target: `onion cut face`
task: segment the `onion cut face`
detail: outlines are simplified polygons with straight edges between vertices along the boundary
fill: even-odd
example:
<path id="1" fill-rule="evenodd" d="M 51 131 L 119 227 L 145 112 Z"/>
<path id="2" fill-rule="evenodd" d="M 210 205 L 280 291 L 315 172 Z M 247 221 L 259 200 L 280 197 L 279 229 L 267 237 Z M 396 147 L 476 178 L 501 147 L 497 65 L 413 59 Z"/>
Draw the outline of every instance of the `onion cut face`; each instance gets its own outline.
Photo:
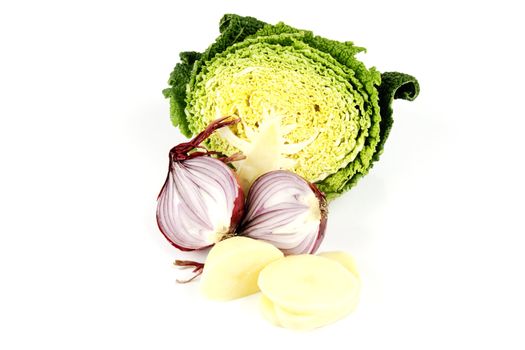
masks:
<path id="1" fill-rule="evenodd" d="M 237 123 L 238 119 L 226 121 L 227 117 L 212 122 L 206 129 L 192 140 L 174 147 L 169 152 L 169 169 L 167 178 L 157 200 L 157 221 L 159 229 L 172 245 L 183 251 L 202 249 L 210 246 L 233 234 L 242 217 L 244 209 L 244 194 L 233 171 L 226 163 L 238 158 L 238 156 L 226 158 L 213 158 L 216 153 L 194 149 L 201 148 L 199 144 L 217 129 Z"/>
<path id="2" fill-rule="evenodd" d="M 267 173 L 259 177 L 253 184 L 249 191 L 247 201 L 247 212 L 238 230 L 239 234 L 271 243 L 281 250 L 285 255 L 313 253 L 317 250 L 323 239 L 327 220 L 327 203 L 325 197 L 315 186 L 296 174 L 283 170 L 275 170 Z"/>

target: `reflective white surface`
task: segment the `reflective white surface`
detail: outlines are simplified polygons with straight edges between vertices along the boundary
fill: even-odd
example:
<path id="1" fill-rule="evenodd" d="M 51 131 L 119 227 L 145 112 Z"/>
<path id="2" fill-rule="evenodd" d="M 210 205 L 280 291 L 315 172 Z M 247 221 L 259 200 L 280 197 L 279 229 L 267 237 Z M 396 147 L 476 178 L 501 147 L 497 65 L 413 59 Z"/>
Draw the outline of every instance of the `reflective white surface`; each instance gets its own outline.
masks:
<path id="1" fill-rule="evenodd" d="M 416 1 L 376 2 L 319 1 L 305 2 L 223 0 L 219 1 L 77 2 L 19 2 L 0 5 L 0 155 L 2 159 L 0 189 L 0 326 L 1 349 L 197 349 L 214 346 L 232 349 L 260 348 L 431 349 L 523 349 L 525 320 L 523 186 L 523 89 L 522 12 L 508 0 L 471 6 L 450 1 L 431 5 Z M 156 196 L 166 176 L 169 149 L 184 138 L 170 125 L 168 103 L 161 94 L 180 51 L 203 50 L 218 34 L 218 19 L 227 12 L 251 15 L 272 23 L 280 20 L 336 40 L 351 40 L 369 50 L 359 58 L 383 71 L 396 70 L 417 76 L 422 90 L 416 102 L 395 101 L 395 123 L 381 160 L 354 190 L 331 204 L 326 237 L 320 250 L 344 250 L 355 255 L 363 282 L 362 300 L 356 312 L 340 322 L 310 333 L 298 333 L 273 327 L 260 316 L 256 296 L 228 303 L 208 302 L 198 294 L 198 283 L 179 285 L 174 282 L 182 274 L 170 264 L 176 258 L 193 256 L 178 253 L 157 230 L 155 219 Z"/>

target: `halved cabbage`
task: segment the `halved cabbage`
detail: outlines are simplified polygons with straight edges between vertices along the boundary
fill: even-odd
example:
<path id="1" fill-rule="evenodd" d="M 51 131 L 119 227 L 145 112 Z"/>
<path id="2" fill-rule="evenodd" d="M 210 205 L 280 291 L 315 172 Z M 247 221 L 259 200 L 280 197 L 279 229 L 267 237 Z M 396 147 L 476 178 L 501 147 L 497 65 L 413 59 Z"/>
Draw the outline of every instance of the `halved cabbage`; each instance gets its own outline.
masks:
<path id="1" fill-rule="evenodd" d="M 204 53 L 186 52 L 181 54 L 182 62 L 177 65 L 171 75 L 169 83 L 171 87 L 163 91 L 170 98 L 172 121 L 187 137 L 200 132 L 213 120 L 226 115 L 241 117 L 241 123 L 222 130 L 208 139 L 207 148 L 229 156 L 239 151 L 245 154 L 247 159 L 233 163 L 245 190 L 257 177 L 271 170 L 288 169 L 315 183 L 330 199 L 352 187 L 361 176 L 367 173 L 373 161 L 377 160 L 392 123 L 390 106 L 394 98 L 414 99 L 418 95 L 419 87 L 414 77 L 399 73 L 384 73 L 383 77 L 375 68 L 368 69 L 353 56 L 364 50 L 350 42 L 339 42 L 315 36 L 309 31 L 295 29 L 282 23 L 270 25 L 251 17 L 224 15 L 220 25 L 221 36 Z"/>

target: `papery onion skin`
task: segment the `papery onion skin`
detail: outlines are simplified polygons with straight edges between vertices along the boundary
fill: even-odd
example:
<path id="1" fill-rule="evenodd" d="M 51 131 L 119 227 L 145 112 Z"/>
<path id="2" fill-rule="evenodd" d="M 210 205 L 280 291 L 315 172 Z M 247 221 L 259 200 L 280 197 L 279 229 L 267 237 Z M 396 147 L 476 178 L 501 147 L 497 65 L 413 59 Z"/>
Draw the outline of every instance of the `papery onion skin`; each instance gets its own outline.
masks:
<path id="1" fill-rule="evenodd" d="M 319 232 L 316 241 L 314 245 L 309 253 L 314 254 L 318 249 L 322 242 L 324 238 L 327 225 L 328 209 L 328 205 L 326 197 L 317 187 L 314 183 L 308 183 L 318 199 L 320 204 L 321 218 L 319 226 Z"/>
<path id="2" fill-rule="evenodd" d="M 168 241 L 179 250 L 188 251 L 204 249 L 233 234 L 242 218 L 244 210 L 244 194 L 232 169 L 226 163 L 232 158 L 212 158 L 215 153 L 194 149 L 201 148 L 199 144 L 216 129 L 236 123 L 239 119 L 226 121 L 227 117 L 215 121 L 205 130 L 189 142 L 176 146 L 170 151 L 168 175 L 158 197 L 157 212 L 156 216 L 159 229 Z"/>
<path id="3" fill-rule="evenodd" d="M 285 170 L 275 170 L 267 173 L 259 177 L 253 184 L 248 194 L 246 215 L 238 230 L 238 234 L 269 242 L 282 250 L 285 255 L 302 254 L 313 254 L 319 247 L 324 238 L 327 222 L 327 202 L 323 193 L 319 191 L 317 187 L 296 174 Z"/>

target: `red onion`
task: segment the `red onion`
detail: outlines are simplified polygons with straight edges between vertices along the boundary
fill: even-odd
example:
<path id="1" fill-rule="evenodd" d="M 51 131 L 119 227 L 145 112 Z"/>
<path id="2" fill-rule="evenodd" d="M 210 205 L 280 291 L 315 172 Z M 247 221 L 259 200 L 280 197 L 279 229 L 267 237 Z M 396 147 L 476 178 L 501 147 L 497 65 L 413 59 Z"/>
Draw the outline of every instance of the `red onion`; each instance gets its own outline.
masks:
<path id="1" fill-rule="evenodd" d="M 277 170 L 262 175 L 253 183 L 249 191 L 247 201 L 247 212 L 239 229 L 239 234 L 269 242 L 281 250 L 287 255 L 294 254 L 315 253 L 324 237 L 327 219 L 327 204 L 325 196 L 313 185 L 301 177 L 289 171 Z"/>
<path id="2" fill-rule="evenodd" d="M 242 217 L 244 210 L 244 194 L 233 171 L 226 163 L 231 161 L 240 159 L 238 155 L 227 158 L 212 158 L 218 153 L 205 151 L 199 144 L 212 134 L 216 129 L 237 123 L 240 119 L 225 121 L 228 117 L 224 117 L 213 122 L 202 132 L 189 142 L 178 145 L 171 149 L 169 155 L 169 171 L 165 182 L 158 197 L 157 212 L 157 222 L 160 230 L 172 245 L 183 251 L 202 249 L 208 247 L 233 234 Z M 195 148 L 202 149 L 196 152 Z"/>

